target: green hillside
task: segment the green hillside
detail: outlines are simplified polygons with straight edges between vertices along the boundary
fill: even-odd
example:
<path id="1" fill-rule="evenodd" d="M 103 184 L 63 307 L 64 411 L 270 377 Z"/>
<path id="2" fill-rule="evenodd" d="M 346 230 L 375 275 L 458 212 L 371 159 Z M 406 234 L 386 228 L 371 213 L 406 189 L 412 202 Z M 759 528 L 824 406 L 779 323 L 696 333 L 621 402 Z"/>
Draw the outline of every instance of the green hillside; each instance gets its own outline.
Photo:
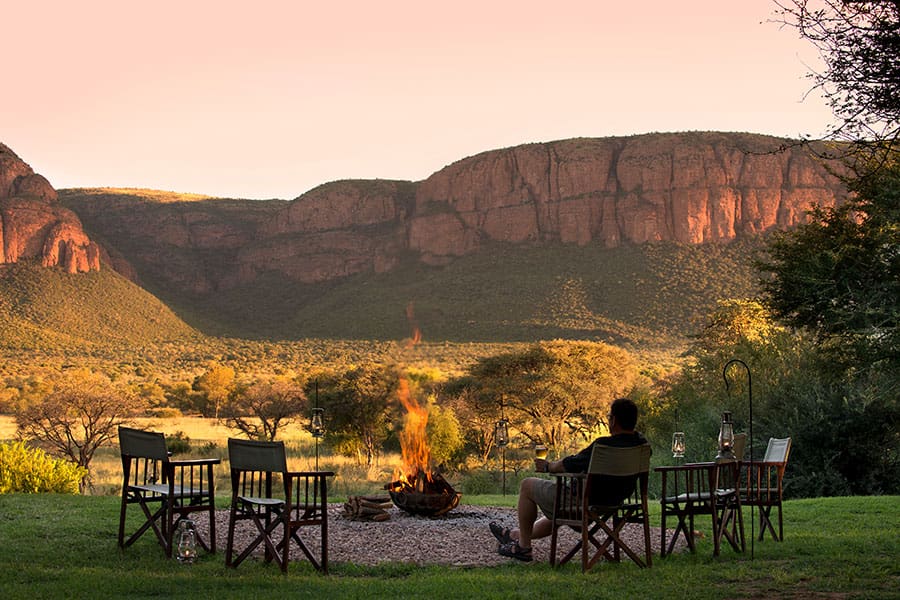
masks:
<path id="1" fill-rule="evenodd" d="M 606 341 L 643 354 L 670 355 L 683 347 L 686 337 L 697 332 L 718 299 L 754 295 L 756 276 L 750 265 L 761 240 L 751 239 L 728 244 L 691 246 L 666 243 L 608 249 L 597 246 L 501 246 L 459 259 L 446 267 L 429 267 L 412 262 L 389 273 L 361 275 L 318 285 L 296 284 L 270 274 L 247 286 L 201 297 L 170 289 L 159 299 L 108 269 L 93 273 L 73 275 L 27 263 L 0 266 L 0 347 L 9 352 L 37 351 L 41 356 L 68 354 L 151 357 L 150 345 L 175 341 L 178 355 L 186 352 L 191 362 L 240 354 L 238 340 L 270 342 L 301 342 L 304 349 L 313 340 L 370 340 L 370 348 L 408 338 L 417 326 L 428 345 L 476 343 L 494 345 L 558 338 Z M 293 364 L 309 351 L 285 345 L 265 352 Z M 219 343 L 205 336 L 219 337 L 230 349 L 217 350 Z"/>
<path id="2" fill-rule="evenodd" d="M 49 351 L 70 348 L 103 347 L 112 344 L 134 345 L 195 337 L 197 333 L 155 297 L 109 269 L 83 274 L 68 274 L 57 268 L 43 268 L 31 262 L 0 265 L 0 345 L 12 349 Z"/>
<path id="3" fill-rule="evenodd" d="M 395 340 L 410 336 L 413 325 L 419 327 L 425 340 L 467 342 L 510 342 L 558 338 L 602 340 L 633 348 L 677 345 L 696 332 L 718 299 L 754 295 L 756 276 L 750 264 L 761 240 L 753 239 L 726 244 L 693 246 L 665 243 L 609 249 L 598 246 L 577 247 L 572 245 L 500 246 L 458 259 L 446 267 L 429 267 L 412 262 L 389 273 L 360 275 L 329 283 L 306 285 L 288 283 L 274 275 L 259 279 L 250 285 L 198 299 L 174 295 L 166 300 L 191 323 L 209 334 L 251 339 L 329 338 Z M 412 304 L 414 321 L 407 319 L 407 307 Z"/>

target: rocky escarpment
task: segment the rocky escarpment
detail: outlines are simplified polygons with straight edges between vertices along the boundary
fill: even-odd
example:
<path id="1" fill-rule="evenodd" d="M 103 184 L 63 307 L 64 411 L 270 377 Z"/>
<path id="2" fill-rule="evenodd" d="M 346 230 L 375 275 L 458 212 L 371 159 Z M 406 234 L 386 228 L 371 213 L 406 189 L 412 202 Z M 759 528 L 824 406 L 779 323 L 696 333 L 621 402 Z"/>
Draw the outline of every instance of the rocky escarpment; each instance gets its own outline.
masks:
<path id="1" fill-rule="evenodd" d="M 100 269 L 101 249 L 84 234 L 80 220 L 74 213 L 59 204 L 56 191 L 44 177 L 36 173 L 5 145 L 0 144 L 0 263 L 14 263 L 26 258 L 38 259 L 43 266 L 59 266 L 69 273 L 85 272 Z"/>
<path id="2" fill-rule="evenodd" d="M 808 146 L 785 144 L 786 140 L 759 135 L 727 133 L 684 133 L 557 141 L 486 152 L 455 162 L 421 182 L 383 181 L 341 181 L 324 184 L 290 202 L 217 200 L 198 202 L 168 202 L 68 189 L 62 197 L 93 231 L 101 232 L 130 262 L 159 282 L 202 293 L 247 284 L 268 273 L 300 282 L 317 282 L 358 273 L 387 271 L 408 258 L 439 265 L 496 243 L 544 243 L 617 245 L 669 240 L 692 244 L 725 241 L 745 235 L 796 226 L 813 204 L 832 206 L 846 197 L 844 187 Z"/>
<path id="3" fill-rule="evenodd" d="M 529 145 L 485 153 L 459 161 L 432 175 L 418 186 L 415 215 L 410 219 L 409 248 L 421 253 L 423 260 L 436 263 L 473 251 L 488 240 L 514 243 L 552 241 L 585 245 L 594 241 L 612 247 L 627 243 L 669 240 L 690 243 L 731 240 L 741 235 L 791 227 L 802 221 L 811 204 L 833 205 L 846 194 L 838 181 L 807 147 L 795 147 L 775 153 L 784 140 L 746 134 L 688 133 L 647 135 L 624 138 L 580 139 Z"/>

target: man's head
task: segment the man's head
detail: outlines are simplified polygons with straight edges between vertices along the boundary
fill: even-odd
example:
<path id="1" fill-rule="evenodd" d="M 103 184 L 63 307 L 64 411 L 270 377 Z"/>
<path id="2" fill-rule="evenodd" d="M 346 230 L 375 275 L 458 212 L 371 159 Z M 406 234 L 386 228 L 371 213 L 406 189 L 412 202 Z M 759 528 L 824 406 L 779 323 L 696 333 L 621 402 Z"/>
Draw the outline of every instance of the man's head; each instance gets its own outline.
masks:
<path id="1" fill-rule="evenodd" d="M 609 427 L 611 431 L 615 429 L 623 431 L 633 431 L 637 425 L 638 411 L 637 407 L 630 399 L 624 398 L 620 398 L 613 401 L 610 411 L 610 420 Z"/>

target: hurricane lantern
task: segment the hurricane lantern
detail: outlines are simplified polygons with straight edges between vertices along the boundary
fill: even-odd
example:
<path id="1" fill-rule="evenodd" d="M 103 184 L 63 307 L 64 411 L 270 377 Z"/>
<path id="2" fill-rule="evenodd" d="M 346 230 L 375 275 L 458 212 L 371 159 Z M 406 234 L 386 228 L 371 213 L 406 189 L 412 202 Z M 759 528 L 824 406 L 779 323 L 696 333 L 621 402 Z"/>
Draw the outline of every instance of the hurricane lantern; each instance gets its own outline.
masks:
<path id="1" fill-rule="evenodd" d="M 730 411 L 724 411 L 722 417 L 718 439 L 718 453 L 716 457 L 716 461 L 728 461 L 735 460 L 735 456 L 733 451 L 734 439 L 734 434 L 733 423 Z"/>
<path id="2" fill-rule="evenodd" d="M 495 437 L 498 447 L 502 448 L 506 447 L 509 443 L 508 420 L 502 417 L 496 424 Z"/>
<path id="3" fill-rule="evenodd" d="M 187 518 L 182 518 L 178 522 L 174 537 L 174 541 L 176 545 L 176 557 L 179 563 L 186 564 L 191 564 L 195 561 L 197 554 L 197 540 L 196 533 L 193 521 Z"/>
<path id="4" fill-rule="evenodd" d="M 672 450 L 673 458 L 683 458 L 685 451 L 685 436 L 684 432 L 677 431 L 673 433 Z"/>

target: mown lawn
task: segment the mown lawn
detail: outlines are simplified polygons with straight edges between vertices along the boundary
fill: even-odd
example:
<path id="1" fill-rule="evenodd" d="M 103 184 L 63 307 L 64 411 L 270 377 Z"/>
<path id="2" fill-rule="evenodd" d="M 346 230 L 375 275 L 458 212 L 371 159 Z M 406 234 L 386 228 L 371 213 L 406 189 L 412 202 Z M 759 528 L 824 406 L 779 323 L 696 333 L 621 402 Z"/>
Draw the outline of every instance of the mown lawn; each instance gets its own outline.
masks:
<path id="1" fill-rule="evenodd" d="M 655 561 L 651 570 L 641 570 L 630 563 L 602 564 L 584 576 L 574 564 L 556 570 L 545 564 L 513 564 L 490 568 L 419 567 L 403 564 L 366 567 L 332 562 L 330 576 L 318 575 L 304 562 L 293 562 L 286 577 L 273 566 L 249 561 L 236 570 L 225 569 L 223 553 L 202 556 L 198 563 L 189 567 L 165 559 L 149 534 L 123 553 L 115 547 L 119 498 L 17 494 L 0 496 L 0 598 L 270 598 L 274 597 L 357 598 L 652 598 L 900 598 L 900 497 L 831 498 L 791 501 L 786 504 L 786 540 L 782 543 L 756 541 L 754 559 L 725 550 L 719 558 L 712 558 L 709 537 L 700 541 L 699 552 Z"/>

